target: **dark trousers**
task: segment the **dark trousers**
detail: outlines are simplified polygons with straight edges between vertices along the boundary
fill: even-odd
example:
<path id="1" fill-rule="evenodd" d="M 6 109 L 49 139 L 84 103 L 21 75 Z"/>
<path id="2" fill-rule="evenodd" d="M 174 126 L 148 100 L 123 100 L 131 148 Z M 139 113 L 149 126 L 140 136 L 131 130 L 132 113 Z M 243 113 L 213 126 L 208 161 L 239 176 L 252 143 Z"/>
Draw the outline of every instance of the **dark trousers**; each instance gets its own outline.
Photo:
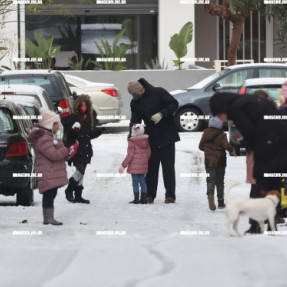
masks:
<path id="1" fill-rule="evenodd" d="M 218 200 L 223 200 L 224 198 L 224 186 L 225 166 L 213 167 L 211 167 L 205 166 L 206 172 L 209 176 L 206 177 L 207 187 L 207 195 L 214 195 L 215 190 L 215 186 L 217 191 L 217 196 Z"/>
<path id="2" fill-rule="evenodd" d="M 43 193 L 42 203 L 42 207 L 45 208 L 54 208 L 54 200 L 57 194 L 57 189 L 59 188 L 54 188 L 49 190 L 48 190 Z"/>
<path id="3" fill-rule="evenodd" d="M 251 188 L 250 194 L 250 198 L 262 198 L 263 196 L 261 193 L 261 191 L 267 191 L 276 190 L 280 192 L 281 193 L 282 182 L 282 178 L 276 177 L 269 177 L 271 178 L 263 177 L 259 177 L 261 178 L 256 178 L 256 184 L 253 184 Z M 277 206 L 277 211 L 276 215 L 277 217 L 280 216 L 281 212 L 281 201 L 280 201 Z"/>
<path id="4" fill-rule="evenodd" d="M 75 162 L 74 165 L 79 172 L 84 176 L 87 165 L 88 164 L 84 163 Z"/>
<path id="5" fill-rule="evenodd" d="M 176 184 L 175 177 L 175 144 L 170 144 L 172 145 L 165 146 L 161 148 L 151 149 L 151 156 L 149 160 L 148 167 L 148 172 L 146 176 L 147 190 L 147 197 L 155 198 L 157 193 L 158 182 L 159 170 L 160 162 L 162 166 L 164 185 L 166 190 L 165 197 L 171 197 L 176 199 L 175 190 L 175 182 Z"/>

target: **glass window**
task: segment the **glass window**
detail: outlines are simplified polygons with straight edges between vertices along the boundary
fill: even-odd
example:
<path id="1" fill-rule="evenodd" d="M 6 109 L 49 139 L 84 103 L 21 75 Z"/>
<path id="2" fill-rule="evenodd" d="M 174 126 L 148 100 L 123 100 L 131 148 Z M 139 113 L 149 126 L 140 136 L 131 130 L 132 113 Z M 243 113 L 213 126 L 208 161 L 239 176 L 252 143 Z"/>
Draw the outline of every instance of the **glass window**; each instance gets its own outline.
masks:
<path id="1" fill-rule="evenodd" d="M 26 15 L 26 38 L 35 41 L 34 33 L 37 32 L 44 36 L 46 38 L 53 34 L 54 39 L 53 46 L 61 46 L 61 51 L 77 51 L 79 46 L 80 38 L 77 32 L 78 23 L 77 22 L 78 17 L 66 17 L 55 15 Z"/>
<path id="2" fill-rule="evenodd" d="M 112 46 L 116 36 L 125 26 L 126 31 L 117 44 L 126 43 L 129 47 L 124 57 L 126 61 L 123 66 L 129 69 L 145 69 L 144 62 L 149 63 L 157 58 L 158 45 L 157 41 L 158 25 L 158 18 L 157 14 L 141 14 L 143 10 L 141 9 L 131 15 L 127 15 L 122 13 L 118 15 L 113 14 L 99 15 L 78 15 L 74 17 L 66 17 L 54 15 L 26 15 L 26 38 L 35 42 L 34 32 L 38 32 L 45 37 L 54 36 L 54 40 L 53 45 L 57 46 L 61 46 L 61 51 L 75 51 L 81 60 L 83 58 L 85 64 L 88 59 L 96 60 L 96 58 L 101 57 L 95 42 L 96 40 L 102 49 L 104 48 L 100 40 L 101 38 L 106 41 Z M 91 62 L 88 67 L 82 66 L 81 69 L 94 69 L 95 65 Z M 57 67 L 57 61 L 54 68 L 59 69 L 65 69 L 61 66 Z M 65 70 L 70 69 L 68 62 Z M 138 4 L 133 5 L 138 7 Z"/>
<path id="3" fill-rule="evenodd" d="M 232 72 L 219 80 L 216 84 L 218 84 L 220 85 L 220 89 L 237 89 L 242 85 L 245 80 L 253 77 L 254 70 L 252 69 L 245 69 L 247 70 L 243 70 Z"/>
<path id="4" fill-rule="evenodd" d="M 5 81 L 0 81 L 0 85 L 4 85 L 5 83 L 7 86 L 7 81 L 9 81 L 9 84 L 14 85 L 30 85 L 39 86 L 46 90 L 50 96 L 51 98 L 55 98 L 60 97 L 61 94 L 58 85 L 56 81 L 53 77 L 49 77 L 45 78 L 43 76 L 39 75 L 34 75 L 25 74 L 21 75 L 5 76 Z"/>
<path id="5" fill-rule="evenodd" d="M 31 120 L 29 119 L 22 119 L 24 120 L 19 120 L 19 122 L 21 122 L 23 126 L 26 133 L 27 134 L 29 133 L 32 127 L 31 124 Z M 17 110 L 21 116 L 25 116 L 29 115 L 25 110 L 25 108 L 21 105 L 17 105 Z"/>
<path id="6" fill-rule="evenodd" d="M 8 133 L 13 131 L 14 130 L 14 126 L 13 121 L 9 113 L 6 111 L 2 109 L 0 111 L 0 133 Z"/>
<path id="7" fill-rule="evenodd" d="M 36 111 L 35 107 L 25 106 L 24 107 L 24 108 L 27 114 L 32 116 L 36 115 Z"/>
<path id="8" fill-rule="evenodd" d="M 48 106 L 49 110 L 53 111 L 55 109 L 53 105 L 53 104 L 45 91 L 43 91 L 42 95 L 45 101 Z"/>
<path id="9" fill-rule="evenodd" d="M 279 102 L 279 94 L 282 88 L 281 84 L 280 86 L 274 87 L 276 86 L 268 87 L 262 87 L 258 86 L 258 87 L 247 88 L 246 93 L 251 94 L 258 90 L 263 90 L 268 93 L 269 96 L 275 101 L 278 106 L 280 105 Z"/>
<path id="10" fill-rule="evenodd" d="M 286 69 L 281 69 L 277 68 L 279 69 L 274 68 L 270 69 L 271 68 L 268 68 L 264 69 L 259 69 L 259 77 L 271 77 L 271 78 L 275 77 L 279 77 L 279 78 L 283 77 L 287 77 L 287 73 Z"/>

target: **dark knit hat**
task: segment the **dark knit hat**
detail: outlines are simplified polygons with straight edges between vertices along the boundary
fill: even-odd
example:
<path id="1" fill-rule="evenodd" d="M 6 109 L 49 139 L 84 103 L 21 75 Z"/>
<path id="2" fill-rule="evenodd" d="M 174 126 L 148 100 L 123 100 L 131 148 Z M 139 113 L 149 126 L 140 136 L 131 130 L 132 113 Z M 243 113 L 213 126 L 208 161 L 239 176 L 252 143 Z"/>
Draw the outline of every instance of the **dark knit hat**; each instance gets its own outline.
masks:
<path id="1" fill-rule="evenodd" d="M 140 82 L 136 81 L 131 81 L 133 82 L 129 82 L 128 87 L 128 92 L 132 95 L 138 92 L 144 88 Z"/>
<path id="2" fill-rule="evenodd" d="M 213 115 L 219 115 L 217 114 L 227 113 L 230 104 L 238 95 L 233 93 L 229 93 L 225 92 L 227 93 L 215 93 L 210 99 L 210 108 Z"/>

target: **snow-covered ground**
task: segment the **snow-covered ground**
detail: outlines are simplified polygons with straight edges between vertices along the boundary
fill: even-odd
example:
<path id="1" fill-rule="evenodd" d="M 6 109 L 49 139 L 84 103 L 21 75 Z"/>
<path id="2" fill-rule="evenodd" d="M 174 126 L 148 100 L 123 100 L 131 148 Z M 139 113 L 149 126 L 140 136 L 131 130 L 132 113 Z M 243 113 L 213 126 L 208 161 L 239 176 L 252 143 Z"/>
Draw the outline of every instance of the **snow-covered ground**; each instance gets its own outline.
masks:
<path id="1" fill-rule="evenodd" d="M 35 205 L 31 207 L 16 207 L 14 197 L 0 197 L 0 275 L 0 286 L 7 287 L 59 287 L 87 286 L 114 287 L 189 287 L 214 286 L 227 287 L 256 286 L 260 287 L 287 286 L 286 276 L 287 256 L 287 238 L 283 236 L 254 235 L 230 239 L 225 226 L 226 219 L 223 211 L 210 212 L 207 205 L 205 178 L 182 177 L 181 174 L 204 172 L 203 155 L 197 148 L 202 133 L 181 134 L 182 141 L 176 144 L 177 202 L 173 205 L 165 205 L 162 176 L 159 183 L 158 196 L 153 205 L 131 205 L 127 202 L 132 199 L 131 179 L 129 175 L 125 177 L 99 177 L 116 173 L 125 155 L 127 146 L 126 134 L 115 134 L 105 135 L 93 141 L 94 153 L 92 164 L 88 166 L 85 181 L 84 196 L 92 201 L 90 205 L 68 203 L 64 196 L 64 188 L 60 189 L 55 202 L 56 219 L 64 221 L 63 227 L 46 226 L 42 225 L 41 196 L 35 191 Z M 250 186 L 245 183 L 245 157 L 233 158 L 229 157 L 225 183 L 238 179 L 242 184 L 231 191 L 231 197 L 248 197 Z M 43 235 L 13 235 L 13 231 L 39 231 Z M 247 218 L 242 217 L 238 229 L 243 233 L 248 227 Z M 279 226 L 279 230 L 287 232 L 287 226 Z M 74 167 L 68 167 L 69 176 L 73 171 Z M 190 235 L 182 235 L 182 231 L 188 231 Z M 109 235 L 107 231 L 115 233 Z M 100 231 L 106 231 L 105 235 Z"/>

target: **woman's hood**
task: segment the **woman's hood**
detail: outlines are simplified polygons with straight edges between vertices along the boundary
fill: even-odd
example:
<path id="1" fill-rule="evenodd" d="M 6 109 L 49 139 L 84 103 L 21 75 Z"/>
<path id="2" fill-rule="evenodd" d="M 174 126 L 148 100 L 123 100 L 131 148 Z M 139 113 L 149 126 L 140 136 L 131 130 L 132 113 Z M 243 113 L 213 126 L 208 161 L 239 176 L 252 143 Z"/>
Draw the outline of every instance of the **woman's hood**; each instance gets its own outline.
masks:
<path id="1" fill-rule="evenodd" d="M 229 107 L 234 100 L 239 97 L 242 97 L 238 95 L 237 94 L 225 92 L 226 93 L 215 93 L 210 99 L 210 108 L 213 115 L 216 115 L 224 113 L 227 114 L 229 109 Z"/>
<path id="2" fill-rule="evenodd" d="M 77 97 L 73 104 L 73 112 L 76 114 L 80 113 L 79 112 L 79 108 L 83 102 L 86 102 L 87 107 L 89 111 L 92 111 L 92 103 L 91 99 L 89 95 L 81 95 Z"/>
<path id="3" fill-rule="evenodd" d="M 141 83 L 144 88 L 145 88 L 146 92 L 147 92 L 151 91 L 149 90 L 155 87 L 148 82 L 148 81 L 143 78 L 141 78 L 137 81 Z"/>

